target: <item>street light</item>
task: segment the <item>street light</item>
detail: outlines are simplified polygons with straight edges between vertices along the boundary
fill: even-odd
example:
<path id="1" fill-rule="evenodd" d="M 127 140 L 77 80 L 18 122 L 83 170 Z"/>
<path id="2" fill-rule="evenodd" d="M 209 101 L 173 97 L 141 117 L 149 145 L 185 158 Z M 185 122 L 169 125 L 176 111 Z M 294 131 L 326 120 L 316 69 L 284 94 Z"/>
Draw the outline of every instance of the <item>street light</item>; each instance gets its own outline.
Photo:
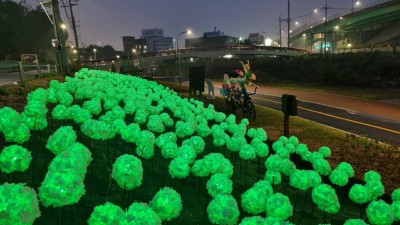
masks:
<path id="1" fill-rule="evenodd" d="M 94 60 L 98 59 L 97 58 L 96 54 L 97 50 L 96 48 L 93 49 L 94 55 Z"/>
<path id="2" fill-rule="evenodd" d="M 190 35 L 191 34 L 191 30 L 187 30 L 182 32 L 177 36 L 176 42 L 177 46 L 176 51 L 177 56 L 178 54 L 178 59 L 179 75 L 179 81 L 180 85 L 182 83 L 181 76 L 181 67 L 180 63 L 181 59 L 180 61 L 179 45 L 179 38 L 182 34 L 186 34 L 186 33 Z"/>

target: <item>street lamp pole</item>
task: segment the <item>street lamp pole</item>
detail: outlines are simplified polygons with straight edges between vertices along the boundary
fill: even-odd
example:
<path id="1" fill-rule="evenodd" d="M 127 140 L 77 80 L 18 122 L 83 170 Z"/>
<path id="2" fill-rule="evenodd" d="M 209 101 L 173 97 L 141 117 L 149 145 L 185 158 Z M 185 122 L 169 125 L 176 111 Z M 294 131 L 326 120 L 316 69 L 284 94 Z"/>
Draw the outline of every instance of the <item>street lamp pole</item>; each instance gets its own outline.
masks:
<path id="1" fill-rule="evenodd" d="M 287 43 L 287 47 L 290 48 L 290 25 L 291 21 L 290 14 L 290 0 L 288 0 L 288 15 L 287 19 L 288 29 L 288 36 Z"/>
<path id="2" fill-rule="evenodd" d="M 94 60 L 97 60 L 97 56 L 96 55 L 97 49 L 95 48 L 93 49 L 94 55 Z"/>
<path id="3" fill-rule="evenodd" d="M 189 30 L 187 30 L 182 32 L 177 36 L 177 40 L 176 42 L 177 44 L 176 53 L 178 57 L 178 61 L 179 73 L 179 81 L 180 85 L 182 84 L 181 71 L 181 62 L 180 58 L 179 45 L 179 37 L 183 34 L 187 33 L 189 34 L 192 32 Z"/>

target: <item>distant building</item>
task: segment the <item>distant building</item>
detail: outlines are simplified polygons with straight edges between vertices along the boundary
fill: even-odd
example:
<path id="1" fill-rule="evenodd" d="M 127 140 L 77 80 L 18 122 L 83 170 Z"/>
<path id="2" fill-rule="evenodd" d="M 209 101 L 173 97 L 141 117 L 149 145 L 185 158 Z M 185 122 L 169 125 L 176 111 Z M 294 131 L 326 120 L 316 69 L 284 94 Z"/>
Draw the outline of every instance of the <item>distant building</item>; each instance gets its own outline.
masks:
<path id="1" fill-rule="evenodd" d="M 265 39 L 265 37 L 260 33 L 250 33 L 248 37 L 248 39 L 250 43 L 250 44 L 255 45 L 264 45 Z"/>
<path id="2" fill-rule="evenodd" d="M 214 27 L 214 31 L 208 32 L 203 33 L 203 37 L 198 38 L 186 39 L 185 40 L 185 46 L 188 47 L 217 47 L 222 46 L 237 45 L 238 43 L 238 38 L 224 35 L 224 33 L 219 30 L 217 30 Z"/>
<path id="3" fill-rule="evenodd" d="M 163 29 L 157 28 L 154 28 L 150 29 L 143 29 L 142 32 L 142 39 L 145 39 L 148 47 L 148 52 L 154 52 L 172 49 L 173 47 L 173 38 L 171 37 L 164 37 L 164 34 Z"/>
<path id="4" fill-rule="evenodd" d="M 142 34 L 141 38 L 146 39 L 162 37 L 164 37 L 164 34 L 163 29 L 157 28 L 154 28 L 150 29 L 142 29 Z"/>
<path id="5" fill-rule="evenodd" d="M 135 37 L 131 36 L 124 36 L 122 37 L 123 41 L 123 44 L 124 54 L 132 54 L 132 52 L 133 48 L 136 52 L 137 53 L 142 54 L 147 52 L 148 47 L 145 39 L 135 39 Z"/>

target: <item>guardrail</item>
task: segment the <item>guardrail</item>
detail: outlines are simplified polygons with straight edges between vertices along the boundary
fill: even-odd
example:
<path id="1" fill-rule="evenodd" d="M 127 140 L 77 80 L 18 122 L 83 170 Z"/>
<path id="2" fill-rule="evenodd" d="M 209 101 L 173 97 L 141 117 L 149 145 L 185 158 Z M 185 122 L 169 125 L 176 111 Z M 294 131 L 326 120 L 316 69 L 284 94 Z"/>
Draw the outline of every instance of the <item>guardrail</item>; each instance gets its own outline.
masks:
<path id="1" fill-rule="evenodd" d="M 14 61 L 0 61 L 0 74 L 7 74 L 14 73 L 18 72 L 19 76 L 20 82 L 23 83 L 25 75 L 25 73 L 31 71 L 35 71 L 37 75 L 41 75 L 44 71 L 49 73 L 53 71 L 57 72 L 57 66 L 48 64 L 45 65 L 37 63 L 33 63 Z"/>

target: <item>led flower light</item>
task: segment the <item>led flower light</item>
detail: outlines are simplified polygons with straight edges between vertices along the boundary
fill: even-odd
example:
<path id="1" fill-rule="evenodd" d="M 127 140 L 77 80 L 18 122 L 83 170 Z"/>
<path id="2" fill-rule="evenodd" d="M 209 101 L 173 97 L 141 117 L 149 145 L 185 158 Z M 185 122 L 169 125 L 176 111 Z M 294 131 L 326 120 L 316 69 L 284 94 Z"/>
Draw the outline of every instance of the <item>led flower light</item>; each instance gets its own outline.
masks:
<path id="1" fill-rule="evenodd" d="M 52 115 L 53 119 L 60 120 L 65 120 L 70 118 L 70 112 L 67 106 L 63 105 L 64 104 L 59 104 L 54 107 L 52 111 Z"/>
<path id="2" fill-rule="evenodd" d="M 348 219 L 348 221 L 347 219 L 343 225 L 368 225 L 366 222 L 360 219 Z"/>
<path id="3" fill-rule="evenodd" d="M 379 197 L 383 195 L 385 193 L 384 188 L 384 186 L 381 181 L 376 180 L 372 180 L 368 182 L 367 182 L 365 186 L 365 187 L 369 189 L 371 194 L 372 194 L 372 199 L 375 200 Z"/>
<path id="4" fill-rule="evenodd" d="M 277 149 L 276 150 L 276 154 L 280 156 L 281 156 L 281 158 L 285 159 L 289 159 L 290 157 L 290 151 L 284 147 L 283 146 Z"/>
<path id="5" fill-rule="evenodd" d="M 267 225 L 265 218 L 264 218 L 260 216 L 253 216 L 251 217 L 247 217 L 243 218 L 243 220 L 238 224 L 241 225 Z"/>
<path id="6" fill-rule="evenodd" d="M 254 159 L 256 158 L 256 152 L 254 147 L 249 144 L 244 144 L 246 145 L 242 145 L 239 151 L 239 156 L 243 159 L 245 160 Z"/>
<path id="7" fill-rule="evenodd" d="M 258 189 L 252 188 L 250 188 L 241 195 L 241 205 L 244 211 L 248 212 L 247 213 L 255 215 L 259 214 L 265 210 L 265 207 L 267 199 L 265 195 L 263 195 L 262 191 Z"/>
<path id="8" fill-rule="evenodd" d="M 176 143 L 172 142 L 168 142 L 161 148 L 161 152 L 162 156 L 166 159 L 172 158 L 176 158 L 178 154 L 178 145 Z"/>
<path id="9" fill-rule="evenodd" d="M 213 197 L 214 197 L 219 194 L 231 195 L 233 189 L 233 185 L 232 181 L 224 174 L 218 173 L 217 174 L 213 174 L 207 182 L 206 187 L 209 194 Z"/>
<path id="10" fill-rule="evenodd" d="M 330 175 L 329 178 L 332 183 L 335 184 L 339 186 L 344 186 L 348 183 L 349 179 L 348 174 L 344 169 L 341 169 L 335 168 Z"/>
<path id="11" fill-rule="evenodd" d="M 77 136 L 75 132 L 72 127 L 73 126 L 63 126 L 59 128 L 48 138 L 48 140 L 46 146 L 46 148 L 50 150 L 53 154 L 57 155 L 59 154 L 70 146 L 77 141 Z"/>
<path id="12" fill-rule="evenodd" d="M 148 121 L 147 125 L 147 129 L 153 132 L 159 133 L 163 133 L 165 131 L 165 127 L 160 116 L 158 115 L 150 115 Z"/>
<path id="13" fill-rule="evenodd" d="M 187 145 L 192 146 L 195 151 L 195 152 L 197 155 L 202 153 L 204 151 L 205 147 L 205 142 L 202 137 L 198 136 L 193 136 L 189 139 L 187 139 L 182 142 L 183 147 L 185 145 Z"/>
<path id="14" fill-rule="evenodd" d="M 134 202 L 136 203 L 131 204 L 127 211 L 123 216 L 121 222 L 120 220 L 119 224 L 124 225 L 132 225 L 136 224 L 138 225 L 142 224 L 161 225 L 162 221 L 159 215 L 151 208 L 145 203 L 140 203 Z"/>
<path id="15" fill-rule="evenodd" d="M 198 135 L 204 138 L 210 135 L 211 134 L 211 130 L 207 124 L 199 124 L 197 127 L 197 131 Z"/>
<path id="16" fill-rule="evenodd" d="M 332 169 L 329 163 L 326 159 L 317 159 L 312 163 L 313 169 L 319 173 L 319 174 L 324 175 L 330 175 Z"/>
<path id="17" fill-rule="evenodd" d="M 284 146 L 289 143 L 288 138 L 285 136 L 280 136 L 277 141 L 277 142 L 281 142 L 283 146 Z"/>
<path id="18" fill-rule="evenodd" d="M 112 129 L 111 125 L 101 121 L 94 120 L 92 119 L 93 120 L 88 120 L 83 123 L 80 128 L 83 134 L 93 139 L 100 140 L 107 140 L 112 138 L 115 137 L 116 132 Z"/>
<path id="19" fill-rule="evenodd" d="M 236 133 L 232 136 L 233 137 L 226 140 L 226 144 L 228 149 L 233 152 L 238 152 L 243 145 L 247 144 L 247 141 L 245 137 L 240 135 L 237 135 Z M 254 145 L 253 147 L 255 147 Z"/>
<path id="20" fill-rule="evenodd" d="M 182 210 L 182 201 L 180 196 L 178 192 L 177 192 L 173 189 L 168 187 L 164 187 L 158 192 L 156 194 L 152 199 L 149 204 L 152 209 L 158 214 L 163 221 L 170 221 L 175 218 L 178 217 Z"/>
<path id="21" fill-rule="evenodd" d="M 272 184 L 280 184 L 282 179 L 282 175 L 277 171 L 273 170 L 267 170 L 264 177 L 265 180 Z"/>
<path id="22" fill-rule="evenodd" d="M 267 170 L 278 171 L 279 171 L 282 166 L 283 162 L 283 159 L 278 155 L 270 155 L 265 162 L 265 167 L 266 165 Z"/>
<path id="23" fill-rule="evenodd" d="M 296 148 L 296 153 L 301 156 L 302 160 L 307 161 L 308 161 L 311 154 L 311 153 L 308 149 L 307 145 L 303 144 L 299 144 Z"/>
<path id="24" fill-rule="evenodd" d="M 147 119 L 148 118 L 150 114 L 149 113 L 146 109 L 138 109 L 135 114 L 134 121 L 137 123 L 142 124 L 146 123 Z"/>
<path id="25" fill-rule="evenodd" d="M 5 132 L 3 133 L 11 132 L 21 125 L 21 120 L 20 115 L 18 112 L 11 108 L 6 106 L 7 107 L 0 108 L 0 131 Z"/>
<path id="26" fill-rule="evenodd" d="M 100 205 L 95 207 L 88 220 L 88 225 L 119 225 L 121 220 L 124 216 L 124 212 L 120 207 L 109 202 L 107 202 L 103 205 Z"/>
<path id="27" fill-rule="evenodd" d="M 0 224 L 32 225 L 36 218 L 40 217 L 40 213 L 39 202 L 35 190 L 22 184 L 3 183 L 5 184 L 0 185 Z"/>
<path id="28" fill-rule="evenodd" d="M 111 133 L 120 134 L 121 134 L 121 131 L 127 127 L 125 126 L 127 126 L 125 121 L 121 119 L 117 119 L 112 122 L 111 127 L 113 132 Z"/>
<path id="29" fill-rule="evenodd" d="M 349 194 L 349 198 L 354 202 L 360 204 L 366 203 L 372 200 L 372 194 L 370 190 L 366 187 L 360 184 L 354 184 L 350 189 Z"/>
<path id="30" fill-rule="evenodd" d="M 395 221 L 400 221 L 400 201 L 393 201 L 391 207 L 391 208 L 393 212 Z"/>
<path id="31" fill-rule="evenodd" d="M 47 99 L 47 90 L 46 90 L 43 88 L 38 88 L 28 94 L 27 98 L 28 102 L 31 101 L 37 101 L 41 102 L 45 104 Z"/>
<path id="32" fill-rule="evenodd" d="M 121 138 L 125 141 L 133 143 L 136 143 L 136 141 L 140 131 L 140 127 L 139 124 L 135 123 L 132 123 L 128 125 L 123 129 L 121 131 Z"/>
<path id="33" fill-rule="evenodd" d="M 258 138 L 254 138 L 251 142 L 251 145 L 255 148 L 257 156 L 261 157 L 262 158 L 266 157 L 269 153 L 269 148 L 267 144 L 263 142 L 259 139 Z"/>
<path id="34" fill-rule="evenodd" d="M 209 176 L 211 172 L 211 168 L 208 167 L 206 161 L 203 159 L 198 159 L 200 160 L 196 160 L 191 169 L 192 172 L 194 176 L 203 177 Z"/>
<path id="35" fill-rule="evenodd" d="M 167 133 L 160 134 L 156 139 L 156 143 L 155 144 L 160 148 L 164 147 L 166 144 L 171 143 L 171 142 L 176 143 L 177 139 L 177 137 L 175 133 L 171 132 L 167 132 Z"/>
<path id="36" fill-rule="evenodd" d="M 24 114 L 28 117 L 45 117 L 48 110 L 45 103 L 43 101 L 31 100 L 33 101 L 28 101 L 27 105 L 24 108 Z"/>
<path id="37" fill-rule="evenodd" d="M 229 179 L 233 174 L 233 166 L 229 160 L 225 158 L 222 154 L 218 153 L 210 153 L 204 157 L 205 163 L 208 168 L 208 169 L 212 174 L 221 173 L 225 174 Z"/>
<path id="38" fill-rule="evenodd" d="M 391 195 L 392 201 L 400 201 L 400 188 L 398 188 L 394 190 Z"/>
<path id="39" fill-rule="evenodd" d="M 92 115 L 88 110 L 84 109 L 83 109 L 78 105 L 73 105 L 68 108 L 70 112 L 70 119 L 72 119 L 75 123 L 80 124 L 88 120 L 92 119 Z"/>
<path id="40" fill-rule="evenodd" d="M 266 213 L 268 217 L 273 217 L 281 219 L 281 220 L 285 220 L 293 215 L 293 207 L 288 197 L 280 193 L 276 193 L 269 197 L 266 204 Z"/>
<path id="41" fill-rule="evenodd" d="M 112 174 L 112 178 L 117 182 L 119 186 L 123 189 L 131 190 L 137 187 L 141 186 L 143 178 L 143 171 L 142 162 L 136 157 L 132 155 L 125 154 L 117 158 L 117 159 L 113 165 Z"/>
<path id="42" fill-rule="evenodd" d="M 207 210 L 208 216 L 212 224 L 225 224 L 230 225 L 237 224 L 239 217 L 240 214 L 237 203 L 233 196 L 229 195 L 218 194 L 220 195 L 216 195 L 214 199 L 210 202 L 207 208 Z"/>
<path id="43" fill-rule="evenodd" d="M 17 145 L 12 145 L 5 147 L 0 154 L 0 168 L 2 172 L 7 173 L 12 173 L 18 171 L 23 172 L 27 170 L 29 166 L 32 159 L 31 153 L 25 148 L 21 146 Z"/>
<path id="44" fill-rule="evenodd" d="M 295 136 L 290 136 L 288 140 L 289 144 L 293 144 L 296 148 L 299 144 L 299 141 L 297 137 Z"/>
<path id="45" fill-rule="evenodd" d="M 69 93 L 65 91 L 58 91 L 56 94 L 57 100 L 59 103 L 60 104 L 64 105 L 68 107 L 69 106 L 73 103 L 73 96 Z"/>
<path id="46" fill-rule="evenodd" d="M 178 157 L 171 160 L 171 161 L 168 167 L 169 174 L 170 174 L 172 178 L 178 178 L 182 179 L 188 177 L 190 172 L 190 166 L 187 160 L 188 159 L 186 159 L 182 157 Z"/>
<path id="47" fill-rule="evenodd" d="M 289 176 L 294 172 L 296 171 L 296 165 L 289 159 L 283 159 L 282 162 L 282 166 L 279 171 L 280 172 L 285 175 L 288 176 Z"/>
<path id="48" fill-rule="evenodd" d="M 368 183 L 368 182 L 373 181 L 381 181 L 381 176 L 378 172 L 371 170 L 367 172 L 364 175 L 364 181 Z"/>
<path id="49" fill-rule="evenodd" d="M 24 143 L 28 141 L 31 135 L 30 134 L 30 129 L 26 124 L 22 123 L 19 126 L 12 131 L 5 132 L 4 135 L 6 142 L 15 142 L 20 144 Z M 47 123 L 46 124 L 47 126 Z"/>
<path id="50" fill-rule="evenodd" d="M 47 97 L 46 102 L 55 104 L 56 102 L 57 104 L 56 89 L 52 87 L 51 88 L 50 86 L 47 90 Z"/>
<path id="51" fill-rule="evenodd" d="M 39 196 L 43 205 L 47 207 L 51 205 L 54 207 L 60 207 L 73 204 L 78 202 L 85 192 L 83 180 L 87 169 L 92 159 L 90 151 L 83 145 L 77 143 L 72 145 L 56 156 L 50 164 L 49 169 L 44 180 L 39 188 Z M 65 160 L 68 163 L 60 163 Z"/>
<path id="52" fill-rule="evenodd" d="M 315 187 L 312 192 L 312 199 L 315 204 L 317 204 L 317 207 L 321 210 L 329 213 L 334 214 L 338 212 L 340 208 L 340 205 L 338 197 L 336 194 L 335 190 L 329 185 L 325 184 L 322 184 Z"/>
<path id="53" fill-rule="evenodd" d="M 391 208 L 391 206 L 382 200 L 377 200 L 379 201 L 372 201 L 368 206 L 366 210 L 366 214 L 369 221 L 372 225 L 389 225 L 393 223 L 395 218 L 394 219 L 394 214 Z"/>
<path id="54" fill-rule="evenodd" d="M 354 177 L 354 170 L 352 166 L 350 166 L 352 165 L 346 162 L 342 162 L 340 163 L 339 164 L 336 169 L 338 169 L 346 171 L 348 177 L 350 178 Z"/>
<path id="55" fill-rule="evenodd" d="M 143 130 L 138 133 L 138 137 L 136 141 L 137 146 L 139 146 L 135 149 L 137 155 L 146 159 L 153 157 L 154 153 L 154 147 L 156 139 L 154 134 L 151 132 L 147 130 Z"/>
<path id="56" fill-rule="evenodd" d="M 322 179 L 318 173 L 312 170 L 297 170 L 291 174 L 290 177 L 290 185 L 303 191 L 305 191 L 318 185 L 322 183 L 315 182 L 316 180 L 321 180 L 322 182 Z M 319 179 L 317 178 L 313 178 L 313 176 L 319 176 Z"/>
<path id="57" fill-rule="evenodd" d="M 331 155 L 331 151 L 329 147 L 323 146 L 319 148 L 318 152 L 321 153 L 324 158 L 330 157 Z"/>

